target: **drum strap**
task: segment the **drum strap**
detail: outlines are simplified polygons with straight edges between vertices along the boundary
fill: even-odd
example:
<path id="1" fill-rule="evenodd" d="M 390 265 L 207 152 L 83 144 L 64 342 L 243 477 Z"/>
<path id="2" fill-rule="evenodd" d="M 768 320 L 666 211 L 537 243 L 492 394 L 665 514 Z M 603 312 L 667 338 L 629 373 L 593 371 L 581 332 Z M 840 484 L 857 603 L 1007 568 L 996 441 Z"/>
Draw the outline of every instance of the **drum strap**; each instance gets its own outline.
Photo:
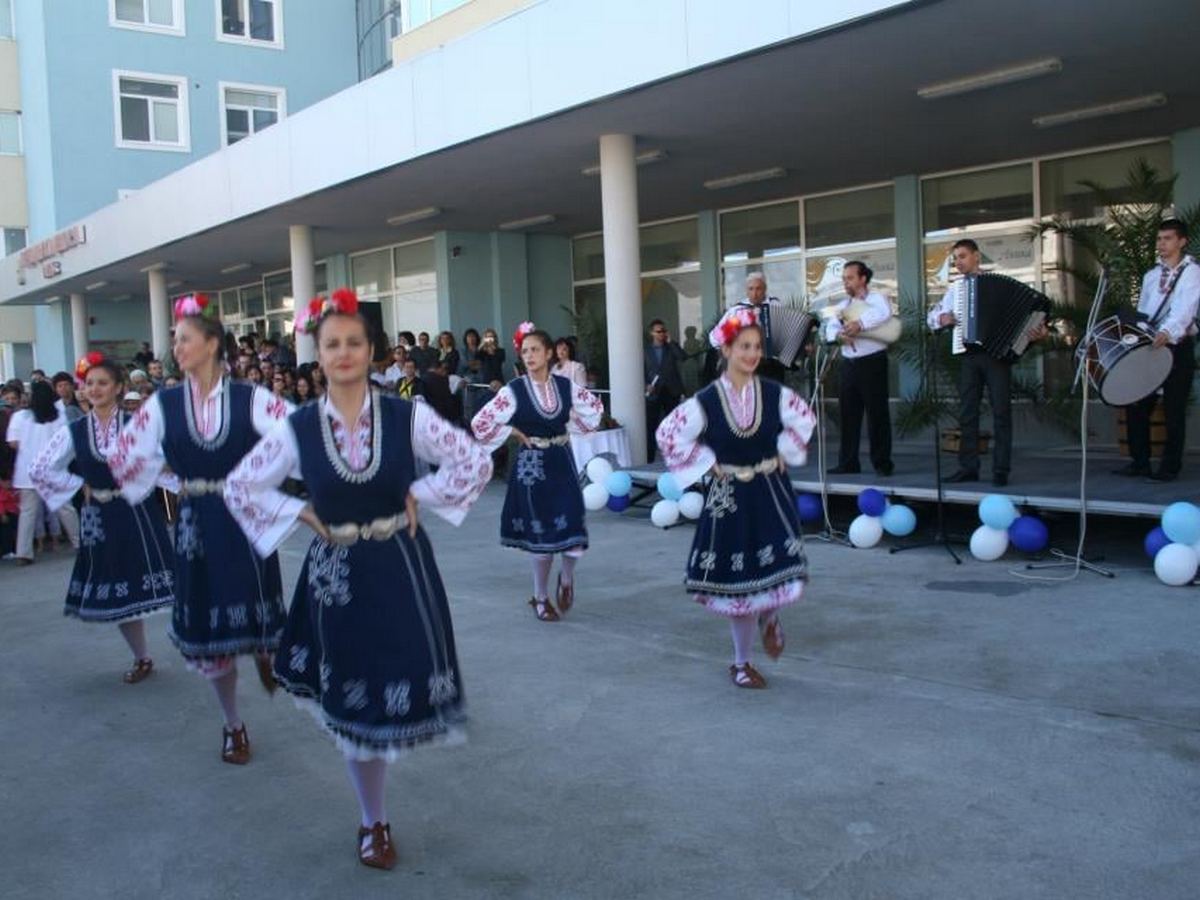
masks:
<path id="1" fill-rule="evenodd" d="M 1148 319 L 1147 323 L 1152 329 L 1157 330 L 1157 326 L 1160 318 L 1167 307 L 1172 294 L 1184 271 L 1192 260 L 1186 256 L 1169 280 L 1166 291 L 1160 303 L 1153 316 Z"/>

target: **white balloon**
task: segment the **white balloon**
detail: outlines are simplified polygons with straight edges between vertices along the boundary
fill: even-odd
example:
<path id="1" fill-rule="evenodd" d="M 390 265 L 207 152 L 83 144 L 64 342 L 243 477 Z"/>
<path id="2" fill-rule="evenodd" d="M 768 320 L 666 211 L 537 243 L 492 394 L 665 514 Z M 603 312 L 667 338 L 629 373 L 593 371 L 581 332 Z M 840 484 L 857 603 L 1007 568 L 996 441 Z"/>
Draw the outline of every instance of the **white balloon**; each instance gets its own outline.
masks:
<path id="1" fill-rule="evenodd" d="M 586 465 L 585 470 L 589 480 L 594 484 L 604 485 L 608 478 L 614 471 L 612 466 L 607 459 L 601 456 L 595 456 Z"/>
<path id="2" fill-rule="evenodd" d="M 680 516 L 679 504 L 675 501 L 663 499 L 657 502 L 651 510 L 651 520 L 653 524 L 661 528 L 667 528 L 677 523 Z"/>
<path id="3" fill-rule="evenodd" d="M 594 511 L 602 509 L 606 506 L 609 498 L 608 492 L 603 483 L 593 483 L 583 487 L 583 498 L 586 509 Z"/>
<path id="4" fill-rule="evenodd" d="M 685 517 L 693 520 L 699 518 L 703 511 L 704 505 L 704 496 L 698 492 L 686 492 L 678 502 L 680 513 Z"/>
<path id="5" fill-rule="evenodd" d="M 1007 531 L 990 527 L 982 524 L 971 536 L 969 546 L 970 551 L 974 557 L 982 561 L 993 561 L 999 559 L 1007 551 L 1009 542 Z"/>
<path id="6" fill-rule="evenodd" d="M 880 518 L 861 514 L 852 521 L 848 531 L 848 538 L 854 546 L 861 549 L 865 549 L 873 547 L 882 539 L 883 529 Z"/>
<path id="7" fill-rule="evenodd" d="M 1200 558 L 1191 546 L 1178 543 L 1172 543 L 1163 547 L 1154 558 L 1154 570 L 1160 581 L 1170 586 L 1180 586 L 1188 584 L 1194 579 L 1200 566 Z"/>

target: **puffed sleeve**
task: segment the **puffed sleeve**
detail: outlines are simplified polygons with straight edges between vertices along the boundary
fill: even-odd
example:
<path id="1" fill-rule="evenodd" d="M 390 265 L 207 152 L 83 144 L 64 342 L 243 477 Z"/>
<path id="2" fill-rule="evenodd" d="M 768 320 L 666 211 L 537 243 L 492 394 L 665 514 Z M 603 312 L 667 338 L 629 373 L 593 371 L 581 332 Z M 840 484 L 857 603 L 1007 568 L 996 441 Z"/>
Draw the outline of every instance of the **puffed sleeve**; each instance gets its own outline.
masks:
<path id="1" fill-rule="evenodd" d="M 954 313 L 955 292 L 963 281 L 959 281 L 949 287 L 939 302 L 930 309 L 927 315 L 927 324 L 930 330 L 937 330 L 942 327 L 939 323 L 939 318 L 943 313 Z"/>
<path id="2" fill-rule="evenodd" d="M 292 404 L 262 387 L 256 386 L 252 394 L 252 423 L 259 436 L 265 436 L 271 434 L 279 422 L 286 419 L 295 409 Z"/>
<path id="3" fill-rule="evenodd" d="M 802 466 L 807 460 L 807 448 L 816 424 L 815 416 L 806 402 L 791 389 L 784 387 L 781 392 L 779 407 L 782 429 L 777 440 L 777 449 L 789 466 Z"/>
<path id="4" fill-rule="evenodd" d="M 69 471 L 69 466 L 75 457 L 74 446 L 69 429 L 65 427 L 56 432 L 32 463 L 29 472 L 31 482 L 52 513 L 70 501 L 84 482 L 81 477 Z"/>
<path id="5" fill-rule="evenodd" d="M 438 467 L 437 471 L 427 475 L 412 483 L 409 489 L 419 503 L 455 526 L 461 523 L 490 480 L 493 468 L 490 453 L 482 444 L 475 441 L 464 431 L 450 424 L 426 404 L 413 404 L 412 447 L 417 457 Z"/>
<path id="6" fill-rule="evenodd" d="M 299 516 L 305 505 L 303 500 L 287 495 L 278 489 L 286 477 L 301 478 L 298 450 L 291 424 L 285 420 L 276 424 L 237 465 L 225 479 L 224 496 L 227 508 L 260 556 L 267 557 L 276 550 L 297 526 Z"/>
<path id="7" fill-rule="evenodd" d="M 823 337 L 826 342 L 834 342 L 844 327 L 840 316 L 834 315 L 830 315 L 822 327 L 823 333 Z M 834 309 L 839 312 L 845 309 L 848 305 L 849 300 L 843 300 L 834 305 Z"/>
<path id="8" fill-rule="evenodd" d="M 717 462 L 715 453 L 700 440 L 706 427 L 706 420 L 700 403 L 694 398 L 690 398 L 679 405 L 661 422 L 656 432 L 656 441 L 663 458 L 681 488 L 687 488 L 699 480 Z"/>
<path id="9" fill-rule="evenodd" d="M 472 431 L 477 441 L 490 453 L 503 444 L 512 432 L 512 428 L 508 424 L 516 410 L 516 398 L 509 386 L 504 386 L 473 418 L 471 424 Z"/>
<path id="10" fill-rule="evenodd" d="M 1200 266 L 1193 263 L 1188 265 L 1181 274 L 1171 297 L 1167 313 L 1159 325 L 1159 329 L 1167 331 L 1172 342 L 1177 343 L 1184 339 L 1196 318 L 1200 296 Z"/>
<path id="11" fill-rule="evenodd" d="M 131 504 L 140 503 L 154 490 L 166 464 L 161 444 L 165 434 L 163 413 L 159 397 L 152 394 L 130 418 L 123 428 L 117 440 L 116 450 L 108 459 L 109 466 L 124 498 Z"/>
<path id="12" fill-rule="evenodd" d="M 588 432 L 595 431 L 599 426 L 603 413 L 603 405 L 600 399 L 585 387 L 573 382 L 571 387 L 572 405 L 570 420 L 580 432 Z"/>

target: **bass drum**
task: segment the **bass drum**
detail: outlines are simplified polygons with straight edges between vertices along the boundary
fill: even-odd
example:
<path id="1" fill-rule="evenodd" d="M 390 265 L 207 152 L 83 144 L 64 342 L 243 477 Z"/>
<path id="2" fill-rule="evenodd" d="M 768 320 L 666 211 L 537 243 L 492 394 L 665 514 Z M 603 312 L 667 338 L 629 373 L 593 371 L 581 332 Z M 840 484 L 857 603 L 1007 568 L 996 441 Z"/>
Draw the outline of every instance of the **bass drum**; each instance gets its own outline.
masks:
<path id="1" fill-rule="evenodd" d="M 1153 337 L 1140 327 L 1122 322 L 1116 315 L 1099 322 L 1078 349 L 1077 354 L 1085 360 L 1087 377 L 1102 401 L 1109 406 L 1126 406 L 1144 398 L 1160 388 L 1168 376 L 1173 364 L 1172 353 L 1168 347 L 1153 348 Z"/>

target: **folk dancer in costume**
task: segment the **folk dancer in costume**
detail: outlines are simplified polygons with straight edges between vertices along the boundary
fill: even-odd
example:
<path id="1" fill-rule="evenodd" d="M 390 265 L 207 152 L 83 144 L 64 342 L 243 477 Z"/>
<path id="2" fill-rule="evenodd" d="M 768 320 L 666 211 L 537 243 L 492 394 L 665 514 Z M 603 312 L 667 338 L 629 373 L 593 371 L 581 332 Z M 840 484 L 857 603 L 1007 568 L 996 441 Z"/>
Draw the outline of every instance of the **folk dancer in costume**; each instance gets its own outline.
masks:
<path id="1" fill-rule="evenodd" d="M 979 429 L 981 401 L 985 384 L 992 409 L 994 436 L 992 483 L 997 486 L 1007 486 L 1011 469 L 1012 447 L 1012 424 L 1011 401 L 1012 360 L 998 360 L 981 347 L 968 345 L 960 354 L 961 370 L 959 387 L 961 436 L 959 455 L 959 470 L 944 479 L 948 483 L 974 482 L 979 479 Z M 982 258 L 977 243 L 965 237 L 954 244 L 951 251 L 953 264 L 962 277 L 949 288 L 940 302 L 931 309 L 927 316 L 927 326 L 934 331 L 950 327 L 962 327 L 955 314 L 957 292 L 966 290 L 966 279 L 979 273 Z M 1046 337 L 1049 331 L 1043 323 L 1030 331 L 1030 340 L 1039 340 Z"/>
<path id="2" fill-rule="evenodd" d="M 575 595 L 574 570 L 588 543 L 583 500 L 567 432 L 568 423 L 582 433 L 597 429 L 604 409 L 598 398 L 583 387 L 550 372 L 554 344 L 548 334 L 527 321 L 519 326 L 513 340 L 527 374 L 508 383 L 474 418 L 471 425 L 477 439 L 490 453 L 514 435 L 521 445 L 510 471 L 508 489 L 501 515 L 501 544 L 532 553 L 534 591 L 529 603 L 540 621 L 555 622 L 572 607 Z M 555 553 L 563 554 L 556 590 L 557 611 L 549 598 L 549 577 Z"/>
<path id="3" fill-rule="evenodd" d="M 151 394 L 123 429 L 109 467 L 130 504 L 143 501 L 166 466 L 180 479 L 179 510 L 175 530 L 174 583 L 176 598 L 170 636 L 189 665 L 211 681 L 225 717 L 221 758 L 231 764 L 247 764 L 251 753 L 246 728 L 237 711 L 237 655 L 254 654 L 261 682 L 271 691 L 276 687 L 271 672 L 271 655 L 277 648 L 284 618 L 279 562 L 275 556 L 260 561 L 231 516 L 223 498 L 224 479 L 258 439 L 291 411 L 291 405 L 260 387 L 231 379 L 222 368 L 226 334 L 215 313 L 216 304 L 200 293 L 176 300 L 174 355 L 185 377 L 180 385 Z"/>
<path id="4" fill-rule="evenodd" d="M 1150 418 L 1158 399 L 1158 391 L 1126 408 L 1131 462 L 1117 473 L 1130 476 L 1145 476 L 1157 481 L 1173 481 L 1182 468 L 1188 398 L 1195 368 L 1196 317 L 1200 300 L 1200 267 L 1194 258 L 1184 252 L 1189 239 L 1187 226 L 1182 220 L 1172 218 L 1161 221 L 1156 238 L 1156 249 L 1160 263 L 1144 275 L 1137 311 L 1155 331 L 1154 347 L 1169 346 L 1173 359 L 1172 367 L 1162 388 L 1162 398 L 1166 419 L 1166 440 L 1158 470 L 1150 472 Z"/>
<path id="5" fill-rule="evenodd" d="M 801 600 L 809 572 L 787 465 L 802 465 L 816 420 L 806 403 L 792 390 L 755 374 L 762 358 L 762 332 L 754 311 L 736 308 L 728 311 L 709 335 L 713 345 L 720 348 L 726 365 L 720 378 L 680 405 L 660 426 L 656 435 L 664 460 L 681 485 L 690 485 L 709 472 L 713 477 L 688 560 L 685 587 L 701 605 L 730 620 L 734 649 L 730 677 L 739 688 L 765 688 L 766 680 L 751 664 L 750 655 L 757 624 L 766 654 L 777 659 L 785 645 L 778 609 Z"/>
<path id="6" fill-rule="evenodd" d="M 138 683 L 150 675 L 154 665 L 148 651 L 143 618 L 174 605 L 172 548 L 160 506 L 153 498 L 132 506 L 121 496 L 107 461 L 116 450 L 121 428 L 129 417 L 117 408 L 125 378 L 119 366 L 94 351 L 79 361 L 76 371 L 92 410 L 55 434 L 31 466 L 30 479 L 52 513 L 69 503 L 82 486 L 84 495 L 80 516 L 80 543 L 63 612 L 84 622 L 117 624 L 133 655 L 133 666 L 123 675 L 125 683 Z M 158 483 L 177 491 L 176 478 L 167 474 Z"/>
<path id="7" fill-rule="evenodd" d="M 893 475 L 887 344 L 859 335 L 863 331 L 878 327 L 893 316 L 891 305 L 887 298 L 869 287 L 873 271 L 860 260 L 845 263 L 842 276 L 846 297 L 832 308 L 837 312 L 844 311 L 852 301 L 863 301 L 868 306 L 859 320 L 845 322 L 836 314 L 826 323 L 826 341 L 840 341 L 839 394 L 840 434 L 838 465 L 829 470 L 829 474 L 856 474 L 860 472 L 859 449 L 864 411 L 867 419 L 870 455 L 875 472 L 884 477 Z"/>
<path id="8" fill-rule="evenodd" d="M 768 297 L 768 288 L 765 276 L 759 271 L 749 273 L 745 280 L 746 297 L 732 308 L 737 309 L 747 309 L 753 312 L 763 337 L 763 351 L 757 374 L 783 384 L 786 374 L 786 369 L 782 362 L 770 356 L 771 314 L 771 307 L 780 305 L 778 298 Z"/>
<path id="9" fill-rule="evenodd" d="M 302 520 L 317 532 L 307 551 L 275 664 L 276 679 L 304 705 L 309 706 L 345 755 L 362 810 L 358 855 L 364 865 L 391 869 L 396 855 L 384 806 L 386 763 L 411 747 L 459 736 L 463 699 L 450 612 L 430 542 L 417 521 L 418 502 L 457 526 L 490 480 L 491 457 L 466 434 L 437 415 L 428 404 L 384 395 L 368 386 L 367 375 L 372 352 L 367 325 L 352 291 L 338 290 L 328 299 L 317 297 L 298 319 L 297 328 L 314 334 L 330 387 L 325 397 L 298 410 L 259 443 L 226 480 L 225 496 L 230 510 L 260 555 L 269 556 Z M 278 487 L 289 476 L 306 482 L 310 503 L 283 494 Z M 438 466 L 436 473 L 417 479 L 414 464 L 419 459 Z"/>

